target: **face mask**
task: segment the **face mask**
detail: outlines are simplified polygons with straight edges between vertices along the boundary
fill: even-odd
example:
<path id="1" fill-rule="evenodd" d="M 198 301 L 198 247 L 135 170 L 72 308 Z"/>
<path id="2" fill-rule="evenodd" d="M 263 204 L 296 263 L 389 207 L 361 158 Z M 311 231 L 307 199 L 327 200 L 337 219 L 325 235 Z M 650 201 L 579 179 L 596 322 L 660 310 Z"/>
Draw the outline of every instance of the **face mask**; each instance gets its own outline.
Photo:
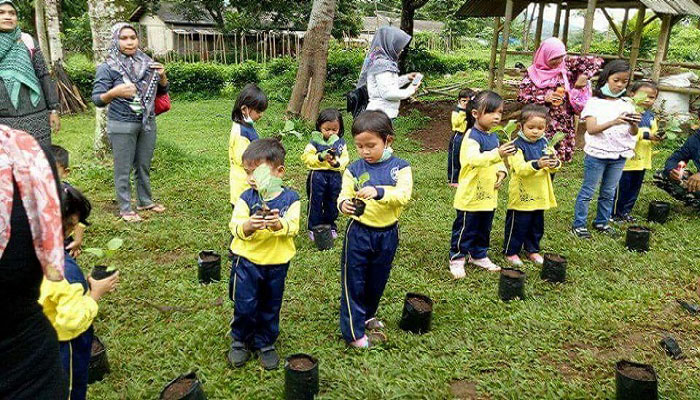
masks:
<path id="1" fill-rule="evenodd" d="M 602 94 L 608 97 L 617 98 L 621 97 L 626 91 L 626 89 L 621 90 L 620 92 L 616 94 L 612 93 L 610 89 L 608 84 L 606 83 L 600 90 Z"/>
<path id="2" fill-rule="evenodd" d="M 382 162 L 387 160 L 391 157 L 393 153 L 393 149 L 387 147 L 387 148 L 384 149 L 381 157 L 378 162 Z"/>
<path id="3" fill-rule="evenodd" d="M 243 119 L 244 121 L 245 122 L 251 125 L 255 124 L 254 123 L 253 119 L 248 115 L 245 115 Z"/>

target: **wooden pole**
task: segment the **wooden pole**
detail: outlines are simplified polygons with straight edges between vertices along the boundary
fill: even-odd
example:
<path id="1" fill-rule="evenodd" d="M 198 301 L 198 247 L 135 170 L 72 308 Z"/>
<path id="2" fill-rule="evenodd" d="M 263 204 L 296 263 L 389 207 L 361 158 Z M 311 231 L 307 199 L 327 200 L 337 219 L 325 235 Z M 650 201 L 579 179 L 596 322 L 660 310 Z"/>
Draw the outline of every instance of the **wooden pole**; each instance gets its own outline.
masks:
<path id="1" fill-rule="evenodd" d="M 536 26 L 535 37 L 534 48 L 535 52 L 539 47 L 541 42 L 542 35 L 542 31 L 544 19 L 544 13 L 545 3 L 539 3 L 538 12 L 538 17 Z"/>
<path id="2" fill-rule="evenodd" d="M 633 41 L 630 53 L 630 58 L 629 63 L 633 72 L 635 70 L 639 53 L 642 35 L 643 30 L 644 26 L 644 21 L 646 10 L 646 6 L 641 6 L 638 10 L 636 17 L 636 22 L 634 34 Z"/>
<path id="3" fill-rule="evenodd" d="M 567 7 L 565 10 L 565 15 L 563 31 L 562 37 L 562 41 L 565 45 L 566 46 L 568 42 L 569 32 L 570 9 Z"/>
<path id="4" fill-rule="evenodd" d="M 494 89 L 495 66 L 498 47 L 498 43 L 500 24 L 500 17 L 494 17 L 494 30 L 492 39 L 491 44 L 491 52 L 489 66 L 489 78 L 488 85 L 489 89 Z"/>
<path id="5" fill-rule="evenodd" d="M 582 53 L 585 55 L 589 53 L 592 40 L 593 30 L 593 25 L 597 0 L 588 0 L 586 13 L 585 16 L 585 20 L 583 36 Z"/>
<path id="6" fill-rule="evenodd" d="M 558 2 L 556 5 L 555 17 L 552 36 L 555 37 L 559 37 L 560 30 L 561 14 L 562 3 Z"/>
<path id="7" fill-rule="evenodd" d="M 618 50 L 618 56 L 622 56 L 627 38 L 627 29 L 629 14 L 629 8 L 626 8 L 622 24 L 622 29 L 621 33 L 623 38 L 620 42 Z"/>
<path id="8" fill-rule="evenodd" d="M 496 89 L 498 93 L 503 94 L 503 79 L 507 55 L 507 51 L 510 33 L 510 28 L 513 16 L 513 0 L 506 0 L 505 21 L 503 31 L 502 43 L 501 46 L 499 63 L 496 84 Z"/>
<path id="9" fill-rule="evenodd" d="M 652 71 L 652 80 L 657 81 L 659 80 L 661 69 L 661 62 L 663 61 L 670 32 L 671 28 L 671 20 L 672 16 L 669 14 L 664 14 L 661 18 L 662 22 L 661 29 L 659 35 L 656 54 Z"/>

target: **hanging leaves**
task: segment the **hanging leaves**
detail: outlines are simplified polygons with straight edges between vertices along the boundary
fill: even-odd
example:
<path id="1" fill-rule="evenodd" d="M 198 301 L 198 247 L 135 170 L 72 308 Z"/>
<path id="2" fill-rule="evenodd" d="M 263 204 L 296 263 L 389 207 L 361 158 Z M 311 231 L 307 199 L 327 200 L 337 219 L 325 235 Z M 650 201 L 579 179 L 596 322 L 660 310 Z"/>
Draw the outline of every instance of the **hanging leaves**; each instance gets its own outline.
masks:
<path id="1" fill-rule="evenodd" d="M 269 165 L 265 163 L 263 163 L 256 168 L 253 173 L 258 192 L 262 201 L 265 202 L 271 200 L 277 194 L 282 191 L 282 179 L 273 175 Z"/>

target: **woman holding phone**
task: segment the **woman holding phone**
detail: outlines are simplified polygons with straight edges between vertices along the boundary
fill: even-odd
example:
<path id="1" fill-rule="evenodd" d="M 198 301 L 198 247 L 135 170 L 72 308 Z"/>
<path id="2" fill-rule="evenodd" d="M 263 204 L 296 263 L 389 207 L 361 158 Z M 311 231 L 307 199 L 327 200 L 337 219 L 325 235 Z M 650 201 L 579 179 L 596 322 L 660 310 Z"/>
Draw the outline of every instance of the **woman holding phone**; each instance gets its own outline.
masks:
<path id="1" fill-rule="evenodd" d="M 107 129 L 112 146 L 114 161 L 114 177 L 116 194 L 120 210 L 120 217 L 127 222 L 138 222 L 143 219 L 131 208 L 131 188 L 130 177 L 132 168 L 135 169 L 138 202 L 137 211 L 165 212 L 165 206 L 153 202 L 150 181 L 150 168 L 156 141 L 155 97 L 168 92 L 168 82 L 163 65 L 154 61 L 139 49 L 139 39 L 134 27 L 125 23 L 118 23 L 112 28 L 113 39 L 107 60 L 97 68 L 92 97 L 93 102 L 100 108 L 109 105 Z"/>

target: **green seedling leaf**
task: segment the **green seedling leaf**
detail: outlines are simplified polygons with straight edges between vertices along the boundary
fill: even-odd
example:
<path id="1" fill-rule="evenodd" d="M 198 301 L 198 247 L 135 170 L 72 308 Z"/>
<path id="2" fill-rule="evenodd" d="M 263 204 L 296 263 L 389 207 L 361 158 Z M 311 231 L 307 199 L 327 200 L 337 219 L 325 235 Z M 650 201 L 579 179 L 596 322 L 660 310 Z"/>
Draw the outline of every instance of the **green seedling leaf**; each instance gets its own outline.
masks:
<path id="1" fill-rule="evenodd" d="M 89 254 L 91 254 L 99 258 L 100 258 L 104 257 L 105 253 L 104 252 L 101 248 L 87 248 L 83 250 L 83 251 Z"/>
<path id="2" fill-rule="evenodd" d="M 635 109 L 637 113 L 641 113 L 645 111 L 645 108 L 642 103 L 646 101 L 648 97 L 647 93 L 646 93 L 642 91 L 638 91 L 632 99 L 633 102 L 635 106 Z"/>
<path id="3" fill-rule="evenodd" d="M 107 266 L 106 272 L 111 272 L 116 270 L 117 268 L 113 266 L 109 266 L 108 268 Z"/>
<path id="4" fill-rule="evenodd" d="M 107 244 L 107 249 L 111 251 L 115 251 L 119 249 L 123 244 L 123 240 L 120 238 L 112 238 Z"/>
<path id="5" fill-rule="evenodd" d="M 311 139 L 312 137 L 312 142 L 323 145 L 331 146 L 340 139 L 336 134 L 330 136 L 327 140 L 323 138 L 323 136 L 321 132 L 315 131 L 312 134 Z"/>
<path id="6" fill-rule="evenodd" d="M 370 175 L 367 171 L 357 178 L 355 178 L 355 191 L 359 191 L 364 185 L 366 183 L 370 180 Z"/>
<path id="7" fill-rule="evenodd" d="M 293 121 L 291 120 L 286 120 L 282 132 L 287 133 L 291 132 L 295 130 L 295 125 Z"/>
<path id="8" fill-rule="evenodd" d="M 497 125 L 491 128 L 489 132 L 493 133 L 497 133 L 500 137 L 501 141 L 507 142 L 511 140 L 512 134 L 516 131 L 518 126 L 516 120 L 509 120 L 505 126 L 501 125 Z"/>
<path id="9" fill-rule="evenodd" d="M 261 198 L 265 202 L 271 200 L 273 196 L 282 191 L 282 179 L 272 175 L 271 170 L 268 164 L 263 163 L 256 168 L 253 174 L 257 188 Z"/>

